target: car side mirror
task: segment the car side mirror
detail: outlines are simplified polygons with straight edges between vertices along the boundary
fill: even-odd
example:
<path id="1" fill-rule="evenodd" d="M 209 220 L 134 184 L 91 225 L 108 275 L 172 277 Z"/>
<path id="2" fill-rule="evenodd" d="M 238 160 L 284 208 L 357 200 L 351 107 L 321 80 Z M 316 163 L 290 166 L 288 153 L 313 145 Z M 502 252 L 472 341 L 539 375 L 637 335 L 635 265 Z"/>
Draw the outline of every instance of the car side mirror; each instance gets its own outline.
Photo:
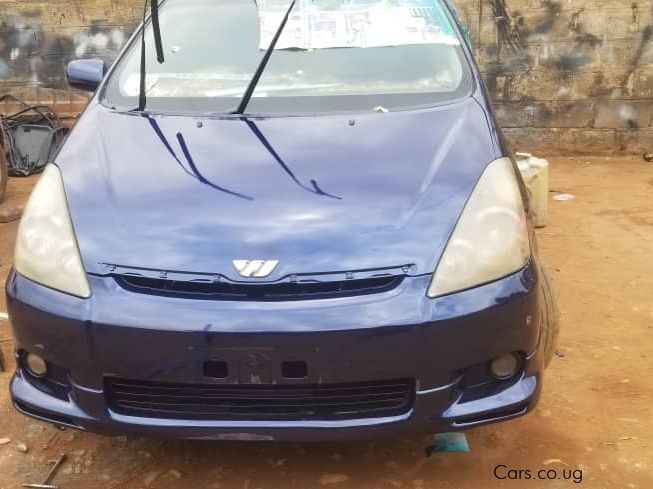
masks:
<path id="1" fill-rule="evenodd" d="M 66 69 L 66 73 L 69 85 L 76 88 L 89 91 L 93 91 L 98 87 L 102 80 L 106 70 L 104 61 L 100 59 L 80 59 L 69 62 Z"/>

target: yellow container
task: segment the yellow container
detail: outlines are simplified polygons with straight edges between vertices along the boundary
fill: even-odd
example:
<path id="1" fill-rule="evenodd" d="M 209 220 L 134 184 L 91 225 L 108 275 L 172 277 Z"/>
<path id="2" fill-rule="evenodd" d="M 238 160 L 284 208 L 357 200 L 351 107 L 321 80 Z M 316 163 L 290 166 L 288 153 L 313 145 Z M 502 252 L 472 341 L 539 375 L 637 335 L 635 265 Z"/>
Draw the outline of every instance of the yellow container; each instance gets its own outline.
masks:
<path id="1" fill-rule="evenodd" d="M 535 226 L 539 228 L 545 227 L 548 215 L 549 170 L 549 164 L 547 160 L 541 159 L 533 156 L 527 153 L 516 153 L 518 166 L 529 195 L 529 199 L 534 222 Z"/>

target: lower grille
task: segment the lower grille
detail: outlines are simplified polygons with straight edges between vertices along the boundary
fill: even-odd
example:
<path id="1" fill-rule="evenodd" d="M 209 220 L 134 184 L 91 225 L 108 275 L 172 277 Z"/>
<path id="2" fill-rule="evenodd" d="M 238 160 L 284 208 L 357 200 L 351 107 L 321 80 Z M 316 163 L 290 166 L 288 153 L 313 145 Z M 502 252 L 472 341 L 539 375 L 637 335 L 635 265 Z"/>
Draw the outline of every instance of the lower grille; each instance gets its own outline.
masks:
<path id="1" fill-rule="evenodd" d="M 230 420 L 332 420 L 392 416 L 405 413 L 411 408 L 414 398 L 414 382 L 405 380 L 342 384 L 310 385 L 238 385 L 216 384 L 168 384 L 116 379 L 107 379 L 106 383 L 109 406 L 115 413 L 132 416 L 173 419 Z"/>

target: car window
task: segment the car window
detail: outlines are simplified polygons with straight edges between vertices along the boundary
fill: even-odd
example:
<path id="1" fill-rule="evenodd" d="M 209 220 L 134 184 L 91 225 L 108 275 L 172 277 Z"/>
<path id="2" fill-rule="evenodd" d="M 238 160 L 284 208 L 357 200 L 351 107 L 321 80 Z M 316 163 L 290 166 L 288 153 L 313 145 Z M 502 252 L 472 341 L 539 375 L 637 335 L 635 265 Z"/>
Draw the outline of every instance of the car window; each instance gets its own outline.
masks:
<path id="1" fill-rule="evenodd" d="M 470 92 L 471 78 L 454 22 L 440 0 L 297 0 L 288 22 L 248 107 L 248 112 L 317 112 L 341 110 L 369 110 L 434 104 L 462 96 Z M 290 2 L 275 0 L 166 0 L 161 7 L 160 19 L 165 57 L 163 65 L 156 62 L 150 26 L 146 32 L 147 60 L 147 108 L 189 112 L 226 112 L 235 109 Z M 139 88 L 140 40 L 138 35 L 109 80 L 103 97 L 106 104 L 117 107 L 136 107 Z"/>

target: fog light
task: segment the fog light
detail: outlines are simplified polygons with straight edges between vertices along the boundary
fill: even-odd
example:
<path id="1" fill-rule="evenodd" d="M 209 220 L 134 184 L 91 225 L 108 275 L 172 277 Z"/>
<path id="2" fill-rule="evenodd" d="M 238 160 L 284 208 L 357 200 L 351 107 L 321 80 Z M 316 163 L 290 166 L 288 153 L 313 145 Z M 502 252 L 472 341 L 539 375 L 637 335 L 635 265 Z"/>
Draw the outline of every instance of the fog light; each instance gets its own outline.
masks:
<path id="1" fill-rule="evenodd" d="M 47 371 L 47 365 L 44 359 L 37 355 L 33 353 L 28 353 L 25 357 L 25 364 L 29 372 L 33 375 L 37 377 L 42 377 L 46 375 Z"/>
<path id="2" fill-rule="evenodd" d="M 490 369 L 493 376 L 499 380 L 505 380 L 514 376 L 517 372 L 520 366 L 520 357 L 514 353 L 506 353 L 494 358 L 490 363 Z"/>

